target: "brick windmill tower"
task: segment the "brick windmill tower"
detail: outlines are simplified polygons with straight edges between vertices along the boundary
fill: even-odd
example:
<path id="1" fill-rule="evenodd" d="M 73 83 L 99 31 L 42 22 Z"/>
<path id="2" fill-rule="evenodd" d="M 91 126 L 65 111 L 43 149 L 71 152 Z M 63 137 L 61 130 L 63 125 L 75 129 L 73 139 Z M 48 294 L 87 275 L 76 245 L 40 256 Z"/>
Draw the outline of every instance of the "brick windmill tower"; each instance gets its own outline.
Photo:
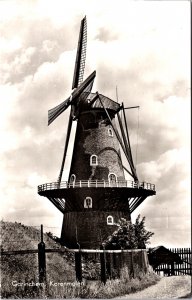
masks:
<path id="1" fill-rule="evenodd" d="M 47 197 L 63 214 L 63 223 L 61 233 L 61 240 L 63 244 L 69 247 L 93 248 L 99 248 L 103 240 L 107 238 L 116 228 L 115 224 L 121 217 L 131 221 L 131 213 L 149 196 L 155 195 L 155 185 L 148 183 L 140 183 L 137 175 L 132 156 L 124 105 L 117 102 L 97 92 L 93 93 L 91 92 L 96 72 L 94 71 L 87 79 L 83 81 L 83 77 L 85 65 L 87 34 L 86 16 L 81 23 L 71 96 L 59 105 L 49 111 L 48 118 L 48 124 L 50 124 L 63 112 L 70 107 L 70 112 L 63 158 L 61 168 L 57 182 L 43 184 L 37 187 L 39 195 Z M 68 181 L 61 181 L 73 122 L 77 122 L 74 146 L 69 174 Z M 125 167 L 122 161 L 120 149 L 124 155 L 127 167 Z M 126 181 L 124 173 L 126 171 L 133 180 Z M 122 119 L 120 116 L 120 111 L 122 111 Z"/>

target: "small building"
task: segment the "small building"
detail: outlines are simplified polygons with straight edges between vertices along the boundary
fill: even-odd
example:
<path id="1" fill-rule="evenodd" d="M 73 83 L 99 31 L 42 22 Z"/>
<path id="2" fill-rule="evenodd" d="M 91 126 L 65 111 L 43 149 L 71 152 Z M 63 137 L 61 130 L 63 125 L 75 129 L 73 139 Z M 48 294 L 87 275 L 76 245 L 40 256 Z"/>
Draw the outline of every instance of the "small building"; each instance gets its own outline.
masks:
<path id="1" fill-rule="evenodd" d="M 178 254 L 171 251 L 163 246 L 159 246 L 157 247 L 148 249 L 148 254 L 149 264 L 152 266 L 153 270 L 158 269 L 158 271 L 163 271 L 164 275 L 169 275 L 167 276 L 174 275 L 175 275 L 174 268 L 174 264 L 182 264 L 183 262 L 179 255 Z M 160 268 L 158 268 L 161 265 L 163 266 Z"/>

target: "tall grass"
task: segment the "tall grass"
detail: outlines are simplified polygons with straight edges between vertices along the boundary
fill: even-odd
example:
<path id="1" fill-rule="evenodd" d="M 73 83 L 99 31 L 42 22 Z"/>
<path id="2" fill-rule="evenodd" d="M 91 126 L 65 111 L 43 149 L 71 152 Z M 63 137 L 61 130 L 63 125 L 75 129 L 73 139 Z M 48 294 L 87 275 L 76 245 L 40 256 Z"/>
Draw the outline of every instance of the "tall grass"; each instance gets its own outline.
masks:
<path id="1" fill-rule="evenodd" d="M 140 273 L 136 278 L 130 278 L 128 273 L 125 269 L 121 275 L 121 279 L 108 280 L 105 285 L 99 281 L 85 281 L 81 283 L 75 282 L 62 282 L 62 277 L 60 281 L 54 282 L 48 277 L 46 283 L 42 284 L 42 286 L 20 286 L 10 289 L 4 287 L 4 291 L 2 291 L 2 298 L 28 298 L 43 299 L 74 298 L 94 299 L 95 298 L 99 299 L 106 298 L 112 298 L 136 292 L 148 287 L 158 282 L 160 278 L 154 272 L 149 272 L 146 274 Z M 39 281 L 34 277 L 33 279 L 31 278 L 26 279 L 25 282 L 32 282 L 36 283 Z M 21 282 L 18 278 L 16 282 Z"/>
<path id="2" fill-rule="evenodd" d="M 144 274 L 140 273 L 139 277 L 131 278 L 129 277 L 128 272 L 124 271 L 121 278 L 113 280 L 108 280 L 105 285 L 98 281 L 85 281 L 81 284 L 76 282 L 72 283 L 56 283 L 56 285 L 51 285 L 51 282 L 47 281 L 46 285 L 45 285 L 44 289 L 40 289 L 38 292 L 38 298 L 50 298 L 54 299 L 59 298 L 74 298 L 95 299 L 93 298 L 102 299 L 112 298 L 120 296 L 139 291 L 152 285 L 157 283 L 160 278 L 155 273 L 151 272 Z"/>

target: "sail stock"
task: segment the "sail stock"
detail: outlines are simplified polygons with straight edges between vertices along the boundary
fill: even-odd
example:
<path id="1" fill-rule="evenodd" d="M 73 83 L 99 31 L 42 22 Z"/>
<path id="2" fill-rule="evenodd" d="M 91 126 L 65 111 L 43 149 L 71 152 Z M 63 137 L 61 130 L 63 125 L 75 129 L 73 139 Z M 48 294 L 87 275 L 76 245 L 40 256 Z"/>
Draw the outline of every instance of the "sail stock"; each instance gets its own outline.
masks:
<path id="1" fill-rule="evenodd" d="M 127 153 L 128 158 L 129 156 L 129 161 L 131 169 L 134 173 L 136 178 L 137 176 L 136 171 L 133 163 L 131 151 L 130 143 L 127 142 L 127 137 L 126 139 L 125 133 L 121 119 L 118 112 L 117 111 L 117 115 L 118 119 L 121 132 L 125 148 L 125 149 Z M 138 178 L 137 179 L 138 181 Z"/>
<path id="2" fill-rule="evenodd" d="M 118 111 L 117 113 L 118 120 L 120 128 L 120 129 L 122 136 L 123 141 L 127 155 L 129 156 L 130 164 L 131 162 L 131 166 L 133 169 L 133 164 L 131 159 L 130 150 L 130 149 L 127 142 L 125 134 L 123 127 L 123 125 L 120 117 Z"/>
<path id="3" fill-rule="evenodd" d="M 70 135 L 72 126 L 72 109 L 70 112 L 68 125 L 66 138 L 65 143 L 64 151 L 61 167 L 58 179 L 58 184 L 62 183 L 61 182 L 64 166 L 67 152 L 69 140 L 70 139 Z"/>
<path id="4" fill-rule="evenodd" d="M 130 156 L 134 169 L 135 169 L 132 156 L 131 147 L 129 137 L 128 127 L 125 113 L 124 103 L 122 101 L 122 106 L 124 121 L 125 127 L 127 139 L 129 150 L 130 148 Z"/>
<path id="5" fill-rule="evenodd" d="M 134 180 L 138 181 L 137 175 L 135 174 L 135 170 L 134 170 L 130 161 L 130 159 L 125 147 L 118 132 L 114 127 L 111 119 L 109 114 L 102 101 L 100 97 L 98 92 L 95 94 L 97 94 L 101 104 L 105 111 L 109 121 L 117 138 L 122 149 L 129 163 L 132 173 L 129 174 L 134 178 Z"/>

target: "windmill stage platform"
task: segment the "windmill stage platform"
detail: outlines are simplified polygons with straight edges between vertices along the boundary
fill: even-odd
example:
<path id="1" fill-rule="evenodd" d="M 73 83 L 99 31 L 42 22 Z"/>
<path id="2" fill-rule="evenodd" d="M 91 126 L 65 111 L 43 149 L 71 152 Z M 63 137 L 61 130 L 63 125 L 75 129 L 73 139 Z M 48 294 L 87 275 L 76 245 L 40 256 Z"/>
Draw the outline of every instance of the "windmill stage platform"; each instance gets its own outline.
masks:
<path id="1" fill-rule="evenodd" d="M 108 209 L 112 210 L 116 210 L 117 208 L 113 199 L 118 199 L 118 202 L 122 202 L 122 208 L 127 208 L 127 205 L 129 205 L 130 213 L 132 213 L 148 196 L 152 196 L 156 194 L 155 185 L 150 183 L 142 182 L 137 182 L 128 180 L 113 182 L 102 180 L 81 180 L 71 183 L 66 181 L 47 183 L 38 186 L 38 194 L 46 197 L 63 213 L 75 210 L 76 212 L 79 206 L 79 211 L 81 211 L 83 207 L 82 202 L 79 198 L 79 195 L 87 195 L 89 192 L 89 188 L 94 189 L 94 194 L 101 201 L 94 202 L 97 204 L 96 207 L 92 207 L 92 210 L 98 210 L 101 206 L 103 210 Z M 73 203 L 71 202 L 71 198 L 73 199 Z"/>

